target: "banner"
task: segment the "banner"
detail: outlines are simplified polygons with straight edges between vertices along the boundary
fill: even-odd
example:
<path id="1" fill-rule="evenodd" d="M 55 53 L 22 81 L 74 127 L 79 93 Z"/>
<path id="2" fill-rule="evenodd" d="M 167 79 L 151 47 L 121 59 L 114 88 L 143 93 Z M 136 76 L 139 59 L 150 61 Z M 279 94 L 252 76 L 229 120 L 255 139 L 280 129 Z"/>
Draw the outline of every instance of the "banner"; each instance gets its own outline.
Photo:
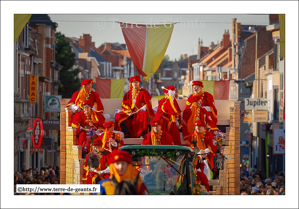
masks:
<path id="1" fill-rule="evenodd" d="M 45 96 L 45 112 L 60 112 L 60 103 L 61 95 L 52 95 L 48 96 Z"/>
<path id="2" fill-rule="evenodd" d="M 253 113 L 254 117 L 253 115 L 253 121 L 251 122 L 268 122 L 268 111 L 266 110 L 254 110 Z"/>
<path id="3" fill-rule="evenodd" d="M 38 118 L 36 118 L 34 122 L 33 128 L 32 143 L 34 148 L 38 148 L 40 147 L 43 136 L 43 128 L 42 119 Z"/>
<path id="4" fill-rule="evenodd" d="M 18 39 L 24 27 L 27 23 L 31 17 L 31 14 L 14 14 L 14 41 L 18 41 Z"/>
<path id="5" fill-rule="evenodd" d="M 43 120 L 43 126 L 44 130 L 60 130 L 60 120 Z"/>
<path id="6" fill-rule="evenodd" d="M 107 98 L 123 98 L 124 94 L 124 90 L 126 78 L 120 79 L 108 79 L 96 78 L 96 93 L 98 93 L 102 99 Z"/>
<path id="7" fill-rule="evenodd" d="M 244 104 L 245 110 L 268 110 L 268 99 L 266 98 L 253 98 L 255 99 L 249 98 L 245 98 L 244 100 Z"/>
<path id="8" fill-rule="evenodd" d="M 273 155 L 281 155 L 285 154 L 285 130 L 281 129 L 274 129 L 273 140 Z"/>
<path id="9" fill-rule="evenodd" d="M 124 23 L 120 22 L 120 26 L 122 29 L 123 35 L 134 65 L 138 71 L 143 77 L 143 80 L 148 81 L 150 77 L 154 74 L 160 65 L 162 60 L 163 59 L 171 37 L 173 30 L 174 24 L 152 25 L 144 25 Z"/>
<path id="10" fill-rule="evenodd" d="M 30 87 L 29 85 L 30 91 L 30 99 L 29 97 L 30 103 L 36 103 L 37 101 L 37 76 L 35 75 L 30 75 L 30 85 L 29 83 Z"/>
<path id="11" fill-rule="evenodd" d="M 245 110 L 245 112 L 243 122 L 252 122 L 252 110 Z"/>
<path id="12" fill-rule="evenodd" d="M 278 15 L 279 19 L 279 26 L 280 36 L 279 40 L 280 50 L 280 58 L 284 58 L 285 56 L 285 14 L 280 14 Z"/>
<path id="13" fill-rule="evenodd" d="M 46 149 L 50 150 L 51 148 L 52 150 L 52 138 L 48 137 L 43 137 L 42 142 L 40 147 Z"/>
<path id="14" fill-rule="evenodd" d="M 230 81 L 211 81 L 201 80 L 202 84 L 203 82 L 204 88 L 203 86 L 203 91 L 210 93 L 214 98 L 214 100 L 229 100 L 230 90 Z"/>

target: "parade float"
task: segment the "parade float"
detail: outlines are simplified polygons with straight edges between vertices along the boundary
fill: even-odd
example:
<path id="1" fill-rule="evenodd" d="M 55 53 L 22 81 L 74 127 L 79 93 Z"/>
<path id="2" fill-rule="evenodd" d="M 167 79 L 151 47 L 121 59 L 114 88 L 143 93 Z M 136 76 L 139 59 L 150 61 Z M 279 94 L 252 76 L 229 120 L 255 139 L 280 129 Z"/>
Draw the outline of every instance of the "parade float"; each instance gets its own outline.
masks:
<path id="1" fill-rule="evenodd" d="M 196 194 L 194 195 L 207 194 L 217 195 L 226 194 L 239 194 L 239 185 L 240 173 L 239 169 L 240 161 L 240 140 L 239 136 L 240 124 L 240 102 L 228 100 L 215 100 L 215 104 L 218 110 L 218 125 L 226 126 L 226 132 L 220 132 L 214 137 L 217 141 L 219 152 L 215 161 L 215 165 L 219 170 L 219 178 L 215 179 L 209 180 L 209 185 L 211 189 L 209 192 L 201 185 L 196 183 L 196 175 L 192 166 L 192 162 L 197 153 L 190 148 L 185 146 L 186 142 L 181 138 L 182 146 L 148 145 L 141 145 L 143 139 L 137 138 L 127 138 L 123 139 L 125 145 L 121 149 L 128 151 L 133 155 L 133 161 L 143 177 L 146 185 L 149 189 L 151 194 Z M 71 112 L 70 108 L 66 107 L 69 99 L 61 99 L 61 123 L 60 140 L 61 184 L 87 184 L 83 179 L 85 160 L 82 155 L 82 147 L 77 145 L 76 140 L 76 128 L 71 126 Z M 105 121 L 114 121 L 113 117 L 115 110 L 121 108 L 122 99 L 102 99 L 105 114 L 109 114 L 111 118 Z M 179 105 L 183 110 L 187 100 L 178 100 Z M 158 99 L 152 99 L 151 102 L 154 107 L 158 103 Z M 171 170 L 172 175 L 165 175 L 168 169 Z M 161 168 L 160 172 L 154 169 L 159 167 Z"/>

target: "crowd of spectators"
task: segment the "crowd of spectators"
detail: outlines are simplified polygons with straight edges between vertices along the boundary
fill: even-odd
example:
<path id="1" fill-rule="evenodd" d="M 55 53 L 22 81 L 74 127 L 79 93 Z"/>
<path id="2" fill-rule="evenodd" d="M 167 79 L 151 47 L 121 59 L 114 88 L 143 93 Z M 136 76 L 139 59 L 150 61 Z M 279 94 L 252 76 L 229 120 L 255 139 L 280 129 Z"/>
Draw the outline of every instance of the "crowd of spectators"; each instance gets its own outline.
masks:
<path id="1" fill-rule="evenodd" d="M 243 195 L 285 195 L 285 173 L 283 172 L 279 172 L 279 174 L 276 170 L 273 177 L 265 178 L 263 176 L 260 171 L 259 172 L 255 165 L 254 168 L 250 169 L 249 170 L 249 166 L 246 167 L 241 165 L 240 186 L 240 194 Z"/>
<path id="2" fill-rule="evenodd" d="M 27 194 L 34 195 L 59 195 L 59 193 L 40 193 L 36 194 L 32 193 L 24 194 L 26 193 L 17 193 L 16 190 L 16 185 L 19 184 L 60 184 L 60 178 L 59 180 L 60 175 L 59 168 L 58 166 L 51 166 L 51 165 L 47 167 L 42 167 L 39 171 L 38 169 L 34 170 L 32 168 L 26 169 L 24 169 L 20 172 L 15 172 L 14 177 L 14 194 L 17 195 L 29 195 Z"/>

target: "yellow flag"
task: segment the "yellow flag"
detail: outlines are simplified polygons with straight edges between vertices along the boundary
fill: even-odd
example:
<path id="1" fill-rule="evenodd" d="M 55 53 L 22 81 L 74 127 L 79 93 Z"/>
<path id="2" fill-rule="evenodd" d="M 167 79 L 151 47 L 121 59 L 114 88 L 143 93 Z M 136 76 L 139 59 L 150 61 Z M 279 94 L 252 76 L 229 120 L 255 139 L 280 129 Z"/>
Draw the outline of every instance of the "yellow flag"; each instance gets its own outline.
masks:
<path id="1" fill-rule="evenodd" d="M 201 82 L 202 82 L 204 86 L 202 90 L 205 92 L 206 92 L 210 93 L 214 98 L 215 86 L 215 81 L 211 81 L 201 80 Z"/>
<path id="2" fill-rule="evenodd" d="M 142 79 L 148 82 L 149 78 L 156 72 L 161 63 L 166 51 L 172 34 L 173 28 L 173 24 L 168 24 L 166 25 L 162 25 L 148 26 L 147 31 L 146 47 L 144 57 L 144 63 L 143 72 L 147 74 L 147 76 Z"/>
<path id="3" fill-rule="evenodd" d="M 280 38 L 280 58 L 284 58 L 285 56 L 285 14 L 281 14 L 277 15 L 279 16 L 279 22 Z"/>
<path id="4" fill-rule="evenodd" d="M 28 22 L 31 16 L 31 14 L 14 14 L 14 41 L 17 41 L 19 37 L 19 36 L 27 22 Z"/>
<path id="5" fill-rule="evenodd" d="M 126 78 L 122 78 L 124 79 L 111 79 L 111 85 L 110 98 L 123 98 L 124 94 L 124 90 Z"/>

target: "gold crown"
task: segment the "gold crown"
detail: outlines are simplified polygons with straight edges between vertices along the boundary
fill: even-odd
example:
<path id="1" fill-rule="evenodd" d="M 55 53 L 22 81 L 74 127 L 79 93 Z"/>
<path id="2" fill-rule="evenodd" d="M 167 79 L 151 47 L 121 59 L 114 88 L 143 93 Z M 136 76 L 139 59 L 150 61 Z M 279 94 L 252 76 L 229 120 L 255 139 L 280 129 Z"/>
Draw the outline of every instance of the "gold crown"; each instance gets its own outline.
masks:
<path id="1" fill-rule="evenodd" d="M 113 158 L 116 160 L 120 159 L 119 158 L 119 156 L 117 155 Z"/>

